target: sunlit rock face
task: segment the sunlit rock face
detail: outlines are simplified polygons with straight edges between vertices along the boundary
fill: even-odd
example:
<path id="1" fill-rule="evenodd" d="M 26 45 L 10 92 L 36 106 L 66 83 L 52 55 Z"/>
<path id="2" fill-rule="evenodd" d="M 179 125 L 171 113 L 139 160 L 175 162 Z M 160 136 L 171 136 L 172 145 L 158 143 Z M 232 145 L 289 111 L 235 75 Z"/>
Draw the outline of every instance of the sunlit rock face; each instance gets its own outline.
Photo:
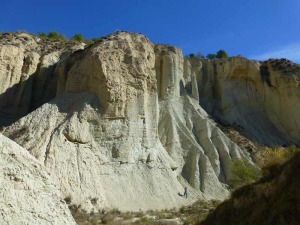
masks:
<path id="1" fill-rule="evenodd" d="M 73 204 L 78 205 L 89 211 L 105 208 L 118 208 L 122 210 L 156 209 L 171 208 L 191 203 L 193 197 L 214 198 L 223 199 L 229 194 L 225 185 L 231 177 L 230 168 L 234 160 L 244 160 L 251 162 L 248 154 L 227 138 L 199 105 L 199 84 L 196 71 L 187 71 L 181 51 L 175 47 L 164 45 L 154 45 L 144 35 L 119 32 L 108 36 L 58 62 L 54 75 L 58 77 L 57 97 L 5 129 L 4 134 L 26 148 L 49 169 L 53 178 L 59 186 L 63 195 L 70 198 Z M 187 185 L 191 198 L 183 198 L 177 193 L 182 193 Z"/>
<path id="2" fill-rule="evenodd" d="M 208 113 L 223 123 L 229 125 L 237 126 L 244 135 L 257 143 L 269 145 L 283 145 L 300 144 L 300 90 L 299 86 L 300 78 L 300 66 L 284 59 L 278 60 L 270 60 L 263 62 L 254 61 L 239 57 L 217 60 L 187 60 L 186 65 L 187 71 L 191 71 L 196 74 L 198 85 L 200 104 Z"/>
<path id="3" fill-rule="evenodd" d="M 17 33 L 1 33 L 0 36 L 0 117 L 0 126 L 5 126 L 9 125 L 56 96 L 57 79 L 54 75 L 57 62 L 78 49 L 83 48 L 82 44 L 68 44 L 57 41 L 47 41 L 30 34 L 22 32 Z"/>
<path id="4" fill-rule="evenodd" d="M 47 225 L 54 224 L 61 224 L 74 225 L 76 224 L 72 217 L 67 205 L 63 200 L 57 188 L 54 184 L 50 177 L 50 175 L 46 168 L 26 150 L 11 140 L 0 134 L 0 180 L 1 184 L 0 189 L 0 224 L 32 224 L 36 225 L 43 224 Z"/>

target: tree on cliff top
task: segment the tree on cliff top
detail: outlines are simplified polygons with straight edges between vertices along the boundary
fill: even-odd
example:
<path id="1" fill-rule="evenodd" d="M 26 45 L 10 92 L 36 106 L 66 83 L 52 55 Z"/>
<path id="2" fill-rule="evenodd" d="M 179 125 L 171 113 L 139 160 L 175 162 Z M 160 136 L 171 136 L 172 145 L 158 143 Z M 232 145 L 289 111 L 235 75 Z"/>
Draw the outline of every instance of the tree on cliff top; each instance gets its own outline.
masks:
<path id="1" fill-rule="evenodd" d="M 220 59 L 223 58 L 228 58 L 228 55 L 226 51 L 222 49 L 218 51 L 216 55 L 216 58 Z"/>
<path id="2" fill-rule="evenodd" d="M 199 58 L 197 59 L 205 58 L 203 54 L 200 52 L 196 53 L 198 54 L 191 53 L 185 56 L 185 58 L 191 59 L 194 58 Z"/>
<path id="3" fill-rule="evenodd" d="M 212 54 L 211 53 L 207 54 L 206 58 L 209 59 L 216 59 L 217 55 L 216 54 Z"/>
<path id="4" fill-rule="evenodd" d="M 220 50 L 215 54 L 211 54 L 211 53 L 206 56 L 207 59 L 218 59 L 227 58 L 229 57 L 226 51 L 222 49 Z"/>

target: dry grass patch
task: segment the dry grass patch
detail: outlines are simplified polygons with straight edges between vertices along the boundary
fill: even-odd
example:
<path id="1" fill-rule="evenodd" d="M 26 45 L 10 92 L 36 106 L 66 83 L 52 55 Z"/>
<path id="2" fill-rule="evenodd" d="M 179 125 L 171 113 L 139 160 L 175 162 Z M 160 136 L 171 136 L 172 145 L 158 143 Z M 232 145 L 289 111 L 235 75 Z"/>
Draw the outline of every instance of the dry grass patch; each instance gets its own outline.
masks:
<path id="1" fill-rule="evenodd" d="M 273 173 L 277 171 L 278 167 L 293 157 L 296 152 L 300 152 L 300 148 L 295 146 L 283 147 L 278 146 L 276 147 L 261 147 L 257 153 L 254 156 L 256 163 L 262 170 L 263 175 L 268 175 L 269 173 Z"/>
<path id="2" fill-rule="evenodd" d="M 298 225 L 300 220 L 300 181 L 299 177 L 300 163 L 300 152 L 296 152 L 292 158 L 286 162 L 282 163 L 277 166 L 277 171 L 273 173 L 269 173 L 256 182 L 252 184 L 244 186 L 234 191 L 229 199 L 220 204 L 213 212 L 208 215 L 205 221 L 197 223 L 200 225 L 230 225 L 234 224 L 243 225 L 255 224 L 266 225 Z"/>
<path id="3" fill-rule="evenodd" d="M 216 208 L 216 206 L 221 202 L 212 200 L 213 201 L 206 201 L 200 200 L 189 206 L 185 206 L 178 209 L 174 209 L 158 211 L 151 210 L 146 212 L 121 212 L 116 209 L 110 211 L 104 212 L 106 211 L 95 213 L 87 213 L 80 210 L 80 207 L 76 206 L 71 206 L 69 207 L 71 211 L 74 218 L 78 225 L 95 225 L 102 224 L 119 225 L 124 224 L 147 225 L 161 225 L 194 224 L 198 221 L 204 220 L 210 211 Z"/>

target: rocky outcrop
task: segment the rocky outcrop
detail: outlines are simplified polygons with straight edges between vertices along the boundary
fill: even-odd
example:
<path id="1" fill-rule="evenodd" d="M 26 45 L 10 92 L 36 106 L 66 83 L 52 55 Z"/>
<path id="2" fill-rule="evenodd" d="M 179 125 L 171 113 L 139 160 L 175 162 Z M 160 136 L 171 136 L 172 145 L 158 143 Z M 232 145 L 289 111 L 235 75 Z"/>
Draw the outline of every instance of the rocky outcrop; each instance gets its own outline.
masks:
<path id="1" fill-rule="evenodd" d="M 287 60 L 270 60 L 263 62 L 253 61 L 240 57 L 233 57 L 233 58 L 214 60 L 198 60 L 194 59 L 186 60 L 186 71 L 191 71 L 195 73 L 197 78 L 199 90 L 200 104 L 208 113 L 224 124 L 228 125 L 239 126 L 241 133 L 253 141 L 259 143 L 269 145 L 283 145 L 300 144 L 300 90 L 299 86 L 300 78 L 300 66 Z"/>
<path id="2" fill-rule="evenodd" d="M 63 195 L 71 200 L 72 204 L 78 205 L 89 211 L 104 208 L 118 208 L 122 210 L 157 209 L 177 207 L 191 203 L 196 197 L 215 198 L 223 198 L 227 196 L 226 184 L 231 177 L 230 167 L 234 159 L 250 161 L 248 154 L 227 138 L 199 105 L 198 100 L 198 84 L 195 72 L 184 73 L 184 61 L 180 50 L 171 46 L 153 44 L 144 35 L 121 32 L 105 37 L 83 50 L 74 53 L 57 64 L 54 76 L 58 77 L 57 97 L 5 129 L 4 134 L 29 150 L 31 154 L 44 163 L 59 186 Z M 178 195 L 187 186 L 191 198 L 185 199 Z"/>
<path id="3" fill-rule="evenodd" d="M 4 33 L 0 34 L 0 114 L 0 126 L 4 126 L 8 125 L 27 114 L 51 99 L 55 97 L 57 86 L 57 78 L 54 74 L 56 63 L 64 58 L 76 50 L 82 48 L 82 45 L 42 39 L 30 34 L 19 32 L 21 33 Z"/>
<path id="4" fill-rule="evenodd" d="M 300 166 L 300 155 L 299 151 L 293 158 L 281 166 L 275 167 L 270 171 L 273 171 L 254 184 L 243 187 L 235 191 L 230 199 L 224 202 L 216 208 L 216 210 L 209 214 L 207 218 L 204 222 L 198 224 L 207 225 L 226 225 L 237 224 L 241 225 L 252 224 L 270 225 L 268 224 L 284 225 L 288 224 L 293 225 L 299 224 L 300 214 L 300 196 L 299 185 L 300 185 L 298 173 Z"/>
<path id="5" fill-rule="evenodd" d="M 0 189 L 0 224 L 48 224 L 75 224 L 66 204 L 62 199 L 58 190 L 51 180 L 49 173 L 44 166 L 24 149 L 12 141 L 0 134 Z"/>

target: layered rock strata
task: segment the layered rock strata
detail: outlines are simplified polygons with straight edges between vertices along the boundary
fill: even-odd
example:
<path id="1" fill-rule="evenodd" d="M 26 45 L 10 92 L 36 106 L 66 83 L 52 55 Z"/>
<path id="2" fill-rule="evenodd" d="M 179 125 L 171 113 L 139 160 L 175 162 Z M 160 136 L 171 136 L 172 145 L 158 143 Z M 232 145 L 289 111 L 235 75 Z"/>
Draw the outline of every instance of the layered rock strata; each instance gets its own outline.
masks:
<path id="1" fill-rule="evenodd" d="M 56 96 L 57 78 L 54 74 L 56 63 L 66 57 L 74 51 L 83 47 L 82 45 L 71 43 L 66 43 L 59 41 L 54 41 L 42 39 L 26 33 L 21 32 L 19 33 L 4 33 L 0 34 L 0 114 L 0 126 L 6 126 L 22 117 Z"/>
<path id="2" fill-rule="evenodd" d="M 172 46 L 154 45 L 143 35 L 119 32 L 99 41 L 85 49 L 76 52 L 58 63 L 54 76 L 58 77 L 57 97 L 5 129 L 4 134 L 29 150 L 29 152 L 46 165 L 65 196 L 70 198 L 72 203 L 89 211 L 104 208 L 118 208 L 122 210 L 157 209 L 177 207 L 190 203 L 197 197 L 216 198 L 225 198 L 228 193 L 225 185 L 232 176 L 230 169 L 233 160 L 241 160 L 251 162 L 248 154 L 227 138 L 199 105 L 198 85 L 196 74 L 184 73 L 184 61 L 180 50 Z M 178 195 L 187 185 L 190 196 L 187 200 Z"/>
<path id="3" fill-rule="evenodd" d="M 253 141 L 257 143 L 269 145 L 300 145 L 300 66 L 284 59 L 278 60 L 270 60 L 263 62 L 249 60 L 242 57 L 235 57 L 231 58 L 218 60 L 198 60 L 196 59 L 186 60 L 185 67 L 187 71 L 191 71 L 196 75 L 199 88 L 200 105 L 211 115 L 224 124 L 238 127 L 241 133 Z"/>
<path id="4" fill-rule="evenodd" d="M 26 150 L 12 141 L 0 134 L 0 189 L 0 223 L 3 224 L 52 224 L 72 224 L 76 224 L 71 215 L 57 188 L 51 180 L 50 175 L 46 168 Z"/>

